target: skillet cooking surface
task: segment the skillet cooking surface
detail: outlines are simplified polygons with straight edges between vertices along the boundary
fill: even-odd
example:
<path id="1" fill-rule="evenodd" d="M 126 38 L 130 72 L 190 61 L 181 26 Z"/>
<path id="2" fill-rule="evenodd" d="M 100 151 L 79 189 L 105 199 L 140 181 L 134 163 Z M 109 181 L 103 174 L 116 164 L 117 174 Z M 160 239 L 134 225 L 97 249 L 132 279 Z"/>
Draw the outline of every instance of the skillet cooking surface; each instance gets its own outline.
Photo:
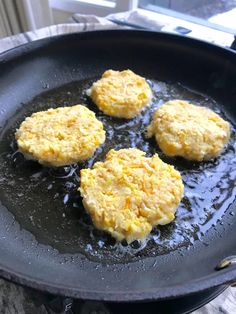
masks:
<path id="1" fill-rule="evenodd" d="M 235 134 L 232 103 L 235 97 L 232 80 L 226 84 L 232 73 L 235 81 L 236 72 L 229 73 L 235 68 L 227 63 L 235 61 L 235 55 L 222 49 L 175 36 L 142 32 L 125 32 L 115 31 L 71 35 L 45 40 L 20 48 L 5 55 L 10 59 L 2 64 L 0 104 L 2 124 L 0 154 L 1 167 L 0 172 L 1 202 L 0 219 L 0 264 L 4 270 L 3 275 L 38 288 L 43 288 L 49 291 L 80 297 L 114 300 L 130 300 L 168 297 L 186 293 L 186 289 L 173 289 L 188 282 L 188 292 L 195 291 L 234 279 L 236 274 L 226 270 L 214 275 L 214 267 L 224 257 L 235 253 L 234 239 L 235 207 L 232 206 L 236 193 L 235 181 L 236 177 Z M 127 246 L 125 242 L 118 244 L 110 237 L 94 228 L 84 210 L 77 189 L 79 185 L 79 169 L 86 167 L 91 167 L 95 161 L 102 160 L 110 148 L 118 148 L 135 147 L 146 151 L 149 156 L 157 151 L 163 160 L 174 165 L 182 174 L 185 186 L 185 196 L 177 212 L 176 220 L 169 225 L 156 228 L 144 243 L 136 241 Z M 37 163 L 25 160 L 17 150 L 14 138 L 15 130 L 23 120 L 33 112 L 59 106 L 69 106 L 82 102 L 91 109 L 103 123 L 107 133 L 105 143 L 87 163 L 56 169 L 44 168 Z M 154 110 L 167 100 L 176 98 L 188 100 L 200 105 L 209 107 L 231 122 L 231 139 L 220 157 L 210 162 L 198 163 L 187 162 L 180 158 L 168 158 L 161 153 L 154 140 L 145 140 L 145 131 Z M 84 91 L 108 68 L 117 69 L 131 69 L 147 78 L 154 93 L 152 104 L 138 117 L 131 120 L 115 119 L 102 114 L 86 96 Z M 191 63 L 190 56 L 195 56 L 194 44 L 201 50 L 200 57 Z M 170 52 L 173 47 L 177 50 L 173 57 Z M 203 283 L 195 282 L 204 277 Z M 188 266 L 193 270 L 186 273 Z"/>
<path id="2" fill-rule="evenodd" d="M 213 161 L 201 163 L 188 162 L 180 158 L 167 158 L 157 147 L 155 140 L 148 141 L 145 137 L 145 130 L 150 121 L 153 111 L 169 99 L 187 99 L 201 105 L 208 106 L 223 115 L 218 106 L 213 100 L 187 90 L 180 85 L 168 84 L 156 81 L 149 81 L 155 94 L 151 107 L 146 109 L 141 116 L 131 120 L 114 119 L 103 114 L 96 107 L 86 96 L 82 96 L 96 78 L 93 80 L 73 82 L 53 91 L 45 92 L 19 110 L 9 122 L 5 130 L 2 159 L 1 183 L 4 188 L 3 202 L 15 216 L 21 227 L 32 232 L 40 243 L 48 244 L 64 253 L 74 253 L 81 252 L 89 258 L 96 261 L 125 262 L 136 260 L 142 257 L 155 256 L 167 253 L 180 247 L 192 245 L 197 238 L 207 245 L 202 238 L 205 232 L 220 219 L 234 198 L 236 193 L 234 179 L 236 175 L 235 136 L 235 131 L 233 127 L 230 142 L 220 157 Z M 146 152 L 151 156 L 156 152 L 167 162 L 172 164 L 181 172 L 185 187 L 185 196 L 177 212 L 177 218 L 172 224 L 156 227 L 147 241 L 141 242 L 136 241 L 128 246 L 124 240 L 120 245 L 105 234 L 95 229 L 92 224 L 82 205 L 80 196 L 77 191 L 80 180 L 79 173 L 81 169 L 91 167 L 96 161 L 103 160 L 107 152 L 112 148 L 118 149 L 128 147 L 136 147 Z M 107 133 L 106 143 L 100 147 L 92 158 L 87 162 L 57 169 L 45 168 L 34 162 L 25 160 L 22 154 L 18 153 L 14 137 L 15 130 L 24 119 L 36 111 L 45 110 L 52 107 L 73 105 L 79 103 L 84 103 L 92 110 L 103 123 Z"/>

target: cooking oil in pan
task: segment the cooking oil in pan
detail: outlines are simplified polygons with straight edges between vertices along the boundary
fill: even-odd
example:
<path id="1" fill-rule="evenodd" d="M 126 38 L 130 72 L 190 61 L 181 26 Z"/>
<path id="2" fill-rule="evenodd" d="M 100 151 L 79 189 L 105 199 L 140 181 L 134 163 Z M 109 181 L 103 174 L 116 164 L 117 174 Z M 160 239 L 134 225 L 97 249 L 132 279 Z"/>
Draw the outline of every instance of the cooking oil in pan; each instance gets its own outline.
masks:
<path id="1" fill-rule="evenodd" d="M 234 200 L 236 195 L 236 158 L 235 127 L 231 125 L 231 137 L 227 146 L 219 157 L 211 161 L 200 163 L 187 162 L 181 158 L 168 158 L 159 150 L 154 139 L 146 140 L 145 135 L 145 129 L 150 122 L 153 111 L 166 101 L 172 99 L 183 99 L 188 100 L 196 104 L 209 107 L 225 118 L 214 100 L 195 93 L 178 84 L 168 84 L 150 80 L 150 84 L 154 94 L 153 100 L 149 107 L 139 116 L 131 120 L 116 119 L 102 114 L 86 96 L 84 91 L 91 86 L 92 81 L 75 82 L 55 90 L 45 92 L 29 103 L 22 106 L 21 110 L 17 112 L 8 123 L 2 133 L 0 152 L 1 165 L 0 174 L 1 199 L 3 203 L 13 214 L 21 227 L 31 232 L 36 238 L 39 243 L 49 245 L 63 253 L 81 253 L 92 259 L 97 260 L 116 262 L 126 262 L 150 256 L 154 256 L 167 253 L 183 246 L 188 247 L 197 240 L 201 240 L 208 229 L 219 222 L 227 209 Z M 97 161 L 103 160 L 107 152 L 112 148 L 117 149 L 135 147 L 144 151 L 150 156 L 157 152 L 164 161 L 174 165 L 181 173 L 185 187 L 184 197 L 177 211 L 176 218 L 171 224 L 164 226 L 156 226 L 145 241 L 135 241 L 129 245 L 124 241 L 118 243 L 108 235 L 94 228 L 82 205 L 81 198 L 77 190 L 80 180 L 79 173 L 82 168 L 91 167 Z M 102 121 L 106 130 L 106 141 L 95 153 L 91 159 L 84 163 L 55 169 L 43 167 L 36 162 L 28 161 L 18 152 L 14 138 L 15 130 L 23 120 L 34 112 L 60 106 L 70 106 L 79 103 L 83 103 L 96 113 L 97 118 Z"/>

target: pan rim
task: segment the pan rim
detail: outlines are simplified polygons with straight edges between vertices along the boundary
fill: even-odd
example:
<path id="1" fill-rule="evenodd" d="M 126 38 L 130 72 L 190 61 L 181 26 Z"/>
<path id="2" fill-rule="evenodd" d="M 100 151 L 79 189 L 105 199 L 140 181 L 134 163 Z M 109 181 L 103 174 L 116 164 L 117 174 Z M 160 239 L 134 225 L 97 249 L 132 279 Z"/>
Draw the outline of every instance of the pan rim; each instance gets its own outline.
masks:
<path id="1" fill-rule="evenodd" d="M 221 286 L 228 287 L 236 281 L 236 268 L 230 269 L 226 272 L 220 274 L 214 273 L 205 277 L 200 278 L 184 284 L 179 284 L 169 287 L 164 287 L 155 289 L 151 289 L 140 292 L 114 291 L 107 292 L 103 291 L 98 292 L 94 290 L 85 291 L 84 289 L 55 285 L 53 282 L 40 280 L 14 271 L 0 265 L 0 277 L 20 285 L 35 289 L 43 292 L 47 292 L 54 295 L 58 295 L 66 297 L 70 297 L 78 299 L 111 302 L 144 302 L 161 301 L 190 296 L 196 293 L 202 292 L 209 289 Z"/>
<path id="2" fill-rule="evenodd" d="M 222 285 L 226 285 L 232 283 L 236 280 L 236 268 L 228 269 L 222 273 L 215 272 L 208 276 L 183 284 L 169 287 L 152 289 L 140 292 L 129 292 L 125 291 L 113 292 L 111 291 L 106 293 L 89 290 L 90 291 L 85 291 L 80 288 L 75 288 L 57 285 L 49 280 L 45 281 L 39 280 L 26 274 L 19 273 L 5 266 L 0 264 L 0 276 L 6 279 L 25 286 L 55 294 L 90 300 L 112 301 L 116 302 L 145 301 L 149 301 L 170 299 L 189 295 Z M 48 43 L 54 41 L 59 41 L 69 37 L 73 38 L 74 37 L 80 38 L 87 37 L 104 33 L 108 34 L 121 33 L 140 34 L 144 34 L 151 37 L 183 40 L 183 41 L 200 45 L 208 49 L 217 49 L 219 53 L 222 52 L 233 58 L 236 56 L 236 51 L 200 40 L 173 34 L 141 30 L 122 30 L 105 30 L 89 31 L 81 33 L 72 33 L 59 35 L 30 42 L 8 50 L 0 54 L 0 62 L 4 63 L 20 56 L 31 52 L 38 48 L 43 47 Z"/>
<path id="3" fill-rule="evenodd" d="M 141 34 L 146 34 L 146 36 L 153 36 L 169 38 L 181 40 L 187 42 L 199 44 L 209 48 L 213 48 L 223 52 L 232 55 L 236 55 L 236 50 L 234 50 L 229 47 L 223 47 L 214 43 L 212 43 L 199 39 L 184 36 L 184 35 L 165 32 L 145 30 L 121 29 L 111 29 L 109 30 L 96 30 L 80 32 L 75 32 L 64 34 L 54 35 L 50 37 L 47 37 L 30 41 L 19 45 L 19 46 L 14 47 L 0 53 L 0 62 L 6 63 L 8 60 L 4 59 L 8 56 L 14 58 L 18 56 L 18 54 L 30 52 L 39 47 L 42 47 L 49 42 L 54 41 L 58 41 L 62 40 L 67 37 L 83 37 L 92 36 L 96 34 L 99 36 L 99 34 L 102 35 L 103 33 L 110 34 L 128 33 L 136 35 Z"/>

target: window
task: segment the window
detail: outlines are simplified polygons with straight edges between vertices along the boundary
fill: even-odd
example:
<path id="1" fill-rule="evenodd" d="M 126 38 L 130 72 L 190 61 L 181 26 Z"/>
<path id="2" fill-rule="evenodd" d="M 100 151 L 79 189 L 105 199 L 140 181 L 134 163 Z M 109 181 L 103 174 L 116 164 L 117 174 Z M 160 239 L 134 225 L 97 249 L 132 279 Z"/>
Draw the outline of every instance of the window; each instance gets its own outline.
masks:
<path id="1" fill-rule="evenodd" d="M 99 16 L 105 16 L 114 13 L 132 10 L 136 10 L 150 20 L 158 21 L 161 25 L 165 25 L 161 29 L 162 31 L 187 35 L 187 36 L 204 40 L 224 46 L 229 47 L 234 39 L 234 35 L 236 32 L 236 0 L 49 0 L 54 16 L 60 16 L 53 22 L 62 23 L 61 17 L 69 17 L 74 13 L 87 14 L 91 14 Z M 121 13 L 118 17 L 113 15 L 111 20 L 118 24 L 139 28 L 146 27 L 145 22 L 142 26 L 140 19 L 138 21 L 131 18 L 127 20 Z"/>
<path id="2" fill-rule="evenodd" d="M 71 13 L 92 14 L 103 16 L 113 13 L 136 9 L 138 7 L 142 9 L 177 18 L 199 24 L 204 25 L 231 33 L 231 34 L 235 33 L 236 27 L 236 0 L 49 0 L 50 6 L 55 9 Z"/>
<path id="3" fill-rule="evenodd" d="M 229 31 L 231 33 L 235 33 L 236 27 L 236 0 L 171 0 L 139 0 L 139 6 L 140 8 L 157 12 L 186 20 L 204 25 L 221 30 Z"/>
<path id="4" fill-rule="evenodd" d="M 94 14 L 98 16 L 104 16 L 113 13 L 131 10 L 137 7 L 138 0 L 49 0 L 50 5 L 52 9 L 54 9 L 72 13 L 90 14 Z"/>

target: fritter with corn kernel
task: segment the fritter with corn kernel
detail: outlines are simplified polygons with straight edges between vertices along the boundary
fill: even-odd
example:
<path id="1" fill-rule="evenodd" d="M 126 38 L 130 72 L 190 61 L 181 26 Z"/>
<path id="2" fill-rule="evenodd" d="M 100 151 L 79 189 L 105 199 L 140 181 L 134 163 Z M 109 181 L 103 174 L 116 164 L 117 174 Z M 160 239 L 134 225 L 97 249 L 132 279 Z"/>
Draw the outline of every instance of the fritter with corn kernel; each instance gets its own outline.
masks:
<path id="1" fill-rule="evenodd" d="M 164 153 L 169 156 L 181 156 L 189 160 L 198 161 L 208 160 L 212 158 L 216 157 L 220 154 L 230 135 L 230 127 L 228 122 L 224 120 L 217 114 L 208 108 L 194 105 L 182 100 L 172 100 L 174 101 L 169 101 L 156 110 L 151 123 L 147 130 L 147 136 L 150 137 L 154 135 L 159 146 Z"/>
<path id="2" fill-rule="evenodd" d="M 103 129 L 103 125 L 100 121 L 96 119 L 94 112 L 82 105 L 76 105 L 71 107 L 61 107 L 54 109 L 50 109 L 46 111 L 37 112 L 26 118 L 21 124 L 15 135 L 20 152 L 22 152 L 26 158 L 36 160 L 43 165 L 56 167 L 63 166 L 86 160 L 90 158 L 98 147 L 105 141 L 105 132 Z"/>
<path id="3" fill-rule="evenodd" d="M 103 73 L 102 78 L 95 82 L 92 86 L 86 93 L 91 97 L 93 101 L 98 107 L 101 111 L 110 116 L 129 119 L 134 117 L 138 115 L 145 106 L 150 102 L 152 95 L 151 89 L 148 84 L 143 77 L 136 74 L 130 70 L 118 71 L 108 70 Z"/>
<path id="4" fill-rule="evenodd" d="M 92 169 L 81 169 L 81 182 L 79 190 L 83 199 L 84 207 L 91 216 L 93 222 L 96 227 L 109 233 L 119 241 L 126 239 L 129 243 L 136 239 L 144 239 L 150 232 L 153 226 L 169 224 L 175 217 L 175 213 L 183 195 L 184 189 L 180 173 L 174 169 L 174 167 L 165 163 L 159 158 L 157 154 L 151 157 L 145 157 L 145 153 L 139 149 L 130 148 L 117 151 L 112 149 L 108 153 L 104 162 L 99 162 L 95 163 Z"/>

